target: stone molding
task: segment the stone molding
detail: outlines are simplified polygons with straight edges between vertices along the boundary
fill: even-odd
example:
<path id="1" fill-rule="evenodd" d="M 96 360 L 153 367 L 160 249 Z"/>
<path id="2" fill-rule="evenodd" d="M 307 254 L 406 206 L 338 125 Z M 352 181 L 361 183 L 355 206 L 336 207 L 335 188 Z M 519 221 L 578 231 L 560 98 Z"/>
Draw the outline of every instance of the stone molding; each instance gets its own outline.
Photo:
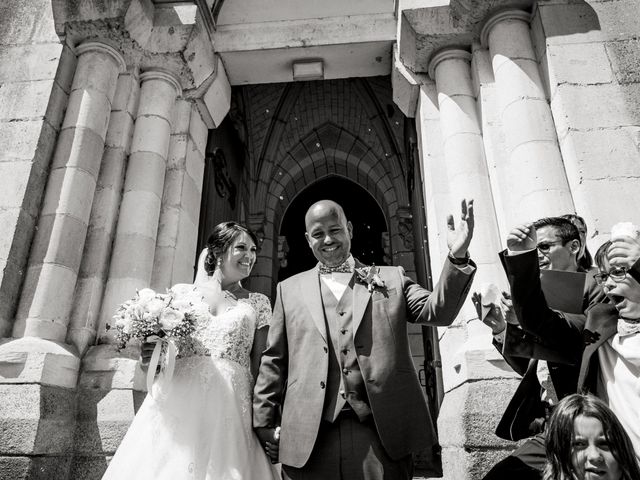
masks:
<path id="1" fill-rule="evenodd" d="M 460 48 L 452 47 L 450 48 L 446 48 L 440 51 L 433 55 L 429 63 L 428 69 L 429 77 L 435 81 L 435 72 L 438 64 L 444 61 L 454 59 L 459 59 L 464 60 L 470 63 L 472 58 L 472 54 L 468 51 Z"/>
<path id="2" fill-rule="evenodd" d="M 118 67 L 118 73 L 123 73 L 126 69 L 126 63 L 122 54 L 122 53 L 113 47 L 105 43 L 97 41 L 87 41 L 82 43 L 75 48 L 75 52 L 78 57 L 89 52 L 99 52 L 104 53 L 112 57 L 115 61 Z"/>
<path id="3" fill-rule="evenodd" d="M 80 360 L 77 350 L 72 346 L 64 343 L 36 337 L 24 337 L 15 339 L 11 338 L 0 341 L 0 384 L 24 384 L 35 383 L 72 389 L 76 387 L 80 365 Z"/>
<path id="4" fill-rule="evenodd" d="M 174 10 L 180 3 L 154 2 L 147 0 L 84 0 L 80 2 L 72 0 L 56 0 L 52 5 L 56 31 L 59 37 L 72 47 L 98 39 L 102 43 L 108 43 L 121 53 L 126 65 L 137 65 L 143 70 L 163 69 L 173 72 L 184 90 L 198 89 L 216 70 L 216 66 L 211 27 L 212 23 L 211 13 L 204 0 L 200 0 L 189 5 L 195 10 L 189 16 L 180 16 Z"/>
<path id="5" fill-rule="evenodd" d="M 180 97 L 182 94 L 182 88 L 178 78 L 169 72 L 163 70 L 155 69 L 153 70 L 148 70 L 140 74 L 140 83 L 142 84 L 150 80 L 161 80 L 171 85 L 175 88 L 176 92 L 176 97 Z"/>
<path id="6" fill-rule="evenodd" d="M 520 9 L 510 9 L 501 11 L 494 15 L 488 18 L 482 27 L 480 34 L 480 41 L 483 48 L 489 48 L 489 41 L 488 41 L 490 32 L 495 25 L 501 22 L 509 20 L 517 20 L 529 24 L 533 15 Z"/>

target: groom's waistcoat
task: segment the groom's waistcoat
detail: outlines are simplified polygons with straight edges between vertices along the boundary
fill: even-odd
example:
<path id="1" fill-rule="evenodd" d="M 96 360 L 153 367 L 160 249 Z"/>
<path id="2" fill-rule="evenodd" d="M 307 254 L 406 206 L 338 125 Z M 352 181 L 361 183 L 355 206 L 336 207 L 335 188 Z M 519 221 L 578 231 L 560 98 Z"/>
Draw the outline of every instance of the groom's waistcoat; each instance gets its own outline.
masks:
<path id="1" fill-rule="evenodd" d="M 333 422 L 347 402 L 361 419 L 371 414 L 363 377 L 357 361 L 352 324 L 353 286 L 353 276 L 339 302 L 324 281 L 320 280 L 323 305 L 326 325 L 331 341 L 328 345 L 329 351 L 328 379 L 322 418 L 326 421 Z"/>

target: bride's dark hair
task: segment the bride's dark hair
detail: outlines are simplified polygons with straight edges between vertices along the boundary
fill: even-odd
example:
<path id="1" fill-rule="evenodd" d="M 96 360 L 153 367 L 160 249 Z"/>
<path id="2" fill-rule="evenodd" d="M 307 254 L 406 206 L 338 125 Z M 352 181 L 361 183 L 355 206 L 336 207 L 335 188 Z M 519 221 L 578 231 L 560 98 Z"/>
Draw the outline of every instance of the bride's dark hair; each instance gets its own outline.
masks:
<path id="1" fill-rule="evenodd" d="M 221 257 L 228 249 L 239 234 L 243 232 L 250 236 L 257 247 L 258 241 L 254 233 L 247 228 L 236 222 L 230 221 L 228 222 L 223 222 L 214 227 L 207 241 L 207 254 L 204 263 L 204 268 L 208 276 L 212 275 L 216 267 L 217 259 Z"/>

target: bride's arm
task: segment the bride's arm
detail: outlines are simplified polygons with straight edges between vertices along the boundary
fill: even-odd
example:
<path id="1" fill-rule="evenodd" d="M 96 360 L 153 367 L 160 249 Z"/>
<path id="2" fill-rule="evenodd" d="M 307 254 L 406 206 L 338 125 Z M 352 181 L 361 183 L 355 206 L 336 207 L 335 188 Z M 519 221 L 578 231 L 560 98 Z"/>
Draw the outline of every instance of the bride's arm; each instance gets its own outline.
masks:
<path id="1" fill-rule="evenodd" d="M 266 325 L 255 331 L 252 348 L 250 355 L 251 363 L 251 371 L 254 382 L 254 384 L 257 377 L 260 365 L 261 358 L 264 351 L 266 347 L 266 344 L 269 327 Z"/>

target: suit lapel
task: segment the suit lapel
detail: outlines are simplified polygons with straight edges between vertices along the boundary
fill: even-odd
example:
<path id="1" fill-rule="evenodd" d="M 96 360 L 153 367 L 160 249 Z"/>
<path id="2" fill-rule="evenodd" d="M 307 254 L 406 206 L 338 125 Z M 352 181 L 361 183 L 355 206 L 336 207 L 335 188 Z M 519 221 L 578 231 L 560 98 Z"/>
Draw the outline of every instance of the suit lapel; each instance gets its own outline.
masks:
<path id="1" fill-rule="evenodd" d="M 585 346 L 582 357 L 578 385 L 583 387 L 587 375 L 591 357 L 603 343 L 616 333 L 617 329 L 617 320 L 618 316 L 617 311 L 611 304 L 598 304 L 592 308 L 588 315 L 583 334 Z"/>
<path id="2" fill-rule="evenodd" d="M 353 331 L 354 337 L 363 318 L 367 305 L 371 298 L 371 294 L 368 290 L 367 286 L 360 281 L 358 281 L 358 274 L 354 271 L 353 302 L 353 314 L 352 318 L 353 326 Z M 361 263 L 357 260 L 355 260 L 355 268 L 361 268 L 366 266 Z"/>
<path id="3" fill-rule="evenodd" d="M 326 344 L 327 341 L 327 336 L 326 327 L 324 319 L 324 311 L 321 294 L 320 285 L 320 280 L 317 265 L 315 268 L 306 272 L 301 280 L 300 285 L 303 299 L 311 315 L 312 319 Z"/>

